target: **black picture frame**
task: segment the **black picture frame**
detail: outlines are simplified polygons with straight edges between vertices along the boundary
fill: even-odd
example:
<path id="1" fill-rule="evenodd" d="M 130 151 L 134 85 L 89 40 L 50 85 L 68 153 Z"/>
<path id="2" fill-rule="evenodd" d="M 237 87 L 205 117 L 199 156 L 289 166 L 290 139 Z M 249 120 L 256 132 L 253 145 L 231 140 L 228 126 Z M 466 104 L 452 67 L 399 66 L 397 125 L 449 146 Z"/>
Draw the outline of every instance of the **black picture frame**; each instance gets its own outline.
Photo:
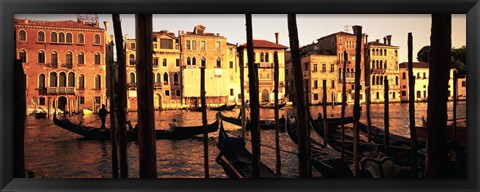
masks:
<path id="1" fill-rule="evenodd" d="M 0 20 L 0 55 L 1 61 L 0 70 L 2 86 L 0 90 L 1 99 L 0 104 L 0 187 L 5 191 L 155 191 L 274 191 L 373 191 L 475 191 L 479 190 L 478 178 L 479 169 L 478 162 L 479 140 L 478 124 L 480 106 L 478 100 L 480 70 L 476 64 L 480 63 L 479 49 L 480 45 L 480 3 L 476 0 L 368 0 L 318 0 L 314 1 L 300 0 L 198 0 L 183 0 L 179 1 L 169 0 L 160 1 L 156 0 L 42 0 L 34 1 L 30 0 L 2 1 L 0 3 L 0 12 L 2 16 Z M 283 14 L 287 13 L 308 14 L 422 14 L 442 13 L 466 14 L 467 26 L 467 45 L 468 50 L 467 59 L 468 66 L 467 71 L 467 94 L 468 160 L 467 179 L 432 180 L 428 179 L 408 180 L 323 179 L 270 179 L 248 180 L 213 179 L 159 179 L 155 180 L 133 179 L 124 180 L 118 179 L 35 179 L 13 178 L 13 92 L 15 85 L 13 78 L 13 62 L 14 32 L 13 23 L 15 14 L 71 14 L 73 13 L 92 13 L 103 14 L 120 13 L 124 14 L 147 13 L 180 14 L 184 13 L 195 14 L 242 14 L 246 13 Z"/>

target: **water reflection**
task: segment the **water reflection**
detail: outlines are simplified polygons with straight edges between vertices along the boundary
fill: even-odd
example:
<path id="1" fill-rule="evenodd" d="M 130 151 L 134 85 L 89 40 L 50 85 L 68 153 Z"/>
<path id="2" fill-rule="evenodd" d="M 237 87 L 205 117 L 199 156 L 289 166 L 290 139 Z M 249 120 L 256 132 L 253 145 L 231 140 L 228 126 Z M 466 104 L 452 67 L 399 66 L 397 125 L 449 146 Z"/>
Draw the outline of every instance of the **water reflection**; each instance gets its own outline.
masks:
<path id="1" fill-rule="evenodd" d="M 29 116 L 26 123 L 25 152 L 26 169 L 35 171 L 35 177 L 54 178 L 111 178 L 111 143 L 99 141 L 85 141 L 79 140 L 80 136 L 55 126 L 51 120 L 40 120 Z M 203 151 L 203 141 L 202 136 L 196 138 L 183 140 L 156 140 L 158 176 L 162 178 L 204 178 Z M 155 123 L 156 129 L 168 129 L 168 125 L 174 117 L 178 122 L 178 126 L 188 126 L 201 125 L 201 113 L 186 111 L 164 111 L 155 113 Z M 282 152 L 282 173 L 288 177 L 295 177 L 298 173 L 297 156 L 288 152 L 297 153 L 297 148 L 283 132 L 280 136 L 281 149 L 286 152 Z M 408 104 L 398 104 L 390 104 L 390 130 L 395 133 L 408 136 Z M 226 178 L 223 169 L 214 161 L 218 151 L 215 146 L 216 138 L 218 133 L 209 133 L 209 161 L 211 178 Z M 139 173 L 138 143 L 130 141 L 127 145 L 128 151 L 129 177 L 138 179 Z M 275 150 L 269 147 L 261 147 L 261 161 L 272 168 L 275 168 Z M 372 124 L 379 127 L 383 127 L 383 104 L 372 104 Z M 84 125 L 100 127 L 101 122 L 96 115 L 87 115 L 82 117 L 78 116 L 69 118 L 76 123 L 82 120 Z M 275 146 L 274 130 L 261 130 L 261 144 L 268 146 Z M 416 126 L 421 125 L 421 117 L 426 115 L 427 103 L 416 103 Z M 241 132 L 238 126 L 224 123 L 225 130 L 234 135 L 240 136 Z M 270 109 L 260 109 L 261 119 L 274 119 L 274 111 Z M 465 102 L 459 102 L 457 109 L 458 118 L 466 118 L 466 107 Z M 328 116 L 340 117 L 341 106 L 327 107 Z M 318 113 L 323 111 L 321 106 L 311 106 L 311 112 L 316 119 Z M 280 116 L 293 113 L 292 107 L 286 106 L 280 112 Z M 208 124 L 215 121 L 215 111 L 208 111 Z M 136 125 L 136 112 L 131 112 L 127 114 L 133 125 Z M 222 112 L 227 116 L 238 116 L 239 109 L 229 112 Z M 352 116 L 353 105 L 348 105 L 346 109 L 346 116 Z M 452 119 L 452 103 L 448 103 L 448 118 Z M 365 107 L 363 107 L 361 121 L 365 122 Z M 251 150 L 251 145 L 247 141 L 247 148 Z M 251 135 L 247 132 L 247 139 Z"/>

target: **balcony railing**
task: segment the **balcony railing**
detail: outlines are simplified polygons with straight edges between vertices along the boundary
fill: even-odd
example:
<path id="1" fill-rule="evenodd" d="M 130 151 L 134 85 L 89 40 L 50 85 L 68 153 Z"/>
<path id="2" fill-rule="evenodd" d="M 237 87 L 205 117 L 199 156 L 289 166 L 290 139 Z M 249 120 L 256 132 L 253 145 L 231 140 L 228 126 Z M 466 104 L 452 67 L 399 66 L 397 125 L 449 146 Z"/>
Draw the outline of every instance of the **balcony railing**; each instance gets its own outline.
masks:
<path id="1" fill-rule="evenodd" d="M 154 85 L 154 89 L 161 89 L 163 85 L 161 82 L 155 82 Z"/>
<path id="2" fill-rule="evenodd" d="M 127 89 L 132 90 L 136 89 L 136 83 L 127 83 Z"/>
<path id="3" fill-rule="evenodd" d="M 71 69 L 73 68 L 73 64 L 71 63 L 64 63 L 66 64 L 62 64 L 61 66 L 66 68 Z"/>
<path id="4" fill-rule="evenodd" d="M 73 87 L 48 87 L 47 90 L 47 94 L 75 94 L 75 88 Z"/>
<path id="5" fill-rule="evenodd" d="M 38 91 L 38 95 L 47 95 L 47 88 L 39 88 Z"/>
<path id="6" fill-rule="evenodd" d="M 265 62 L 260 62 L 259 65 L 260 68 L 273 68 L 273 63 Z"/>
<path id="7" fill-rule="evenodd" d="M 54 68 L 58 68 L 58 63 L 45 63 L 44 66 L 47 67 Z"/>
<path id="8" fill-rule="evenodd" d="M 382 74 L 386 72 L 386 70 L 384 69 L 371 69 L 371 73 L 382 73 Z"/>

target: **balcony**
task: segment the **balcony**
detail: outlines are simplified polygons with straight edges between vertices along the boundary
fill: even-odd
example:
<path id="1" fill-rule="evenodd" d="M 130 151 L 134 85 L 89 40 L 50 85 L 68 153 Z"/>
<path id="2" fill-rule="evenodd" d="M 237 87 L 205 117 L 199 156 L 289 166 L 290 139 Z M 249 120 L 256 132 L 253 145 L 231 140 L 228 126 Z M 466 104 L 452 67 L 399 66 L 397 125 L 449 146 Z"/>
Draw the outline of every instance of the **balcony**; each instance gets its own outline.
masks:
<path id="1" fill-rule="evenodd" d="M 68 69 L 72 69 L 73 68 L 73 64 L 71 63 L 64 63 L 66 64 L 62 64 L 61 66 Z"/>
<path id="2" fill-rule="evenodd" d="M 273 68 L 273 63 L 265 62 L 260 62 L 259 64 L 259 68 Z"/>
<path id="3" fill-rule="evenodd" d="M 127 83 L 127 89 L 130 90 L 135 90 L 136 88 L 136 83 Z"/>
<path id="4" fill-rule="evenodd" d="M 38 91 L 38 95 L 47 95 L 47 88 L 39 88 Z"/>
<path id="5" fill-rule="evenodd" d="M 45 63 L 44 66 L 47 67 L 54 68 L 58 68 L 58 63 Z"/>
<path id="6" fill-rule="evenodd" d="M 154 89 L 162 89 L 163 84 L 160 82 L 155 82 L 154 85 Z"/>
<path id="7" fill-rule="evenodd" d="M 371 73 L 383 74 L 387 71 L 385 69 L 371 69 Z"/>
<path id="8" fill-rule="evenodd" d="M 75 88 L 73 87 L 48 87 L 46 91 L 48 95 L 49 94 L 75 94 Z"/>

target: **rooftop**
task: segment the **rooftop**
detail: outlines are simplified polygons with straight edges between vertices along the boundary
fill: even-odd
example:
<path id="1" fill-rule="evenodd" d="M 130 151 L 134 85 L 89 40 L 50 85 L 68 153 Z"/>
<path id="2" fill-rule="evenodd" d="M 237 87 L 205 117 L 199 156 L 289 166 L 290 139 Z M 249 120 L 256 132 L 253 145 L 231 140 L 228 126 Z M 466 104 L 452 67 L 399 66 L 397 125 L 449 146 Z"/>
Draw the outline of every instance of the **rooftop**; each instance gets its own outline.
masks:
<path id="1" fill-rule="evenodd" d="M 429 68 L 429 63 L 423 62 L 412 62 L 412 67 L 415 68 Z M 399 64 L 399 68 L 408 68 L 408 62 L 403 62 Z"/>
<path id="2" fill-rule="evenodd" d="M 75 21 L 70 20 L 56 21 L 47 21 L 35 20 L 19 19 L 15 19 L 14 23 L 15 25 L 36 26 L 47 27 L 60 28 L 64 28 L 85 29 L 104 30 L 103 28 L 97 27 L 91 25 L 85 24 Z"/>
<path id="3" fill-rule="evenodd" d="M 283 45 L 279 44 L 264 40 L 253 40 L 253 44 L 254 48 L 264 48 L 281 49 L 288 49 L 288 47 Z M 240 47 L 247 47 L 247 43 L 243 43 L 245 44 L 240 45 Z"/>

